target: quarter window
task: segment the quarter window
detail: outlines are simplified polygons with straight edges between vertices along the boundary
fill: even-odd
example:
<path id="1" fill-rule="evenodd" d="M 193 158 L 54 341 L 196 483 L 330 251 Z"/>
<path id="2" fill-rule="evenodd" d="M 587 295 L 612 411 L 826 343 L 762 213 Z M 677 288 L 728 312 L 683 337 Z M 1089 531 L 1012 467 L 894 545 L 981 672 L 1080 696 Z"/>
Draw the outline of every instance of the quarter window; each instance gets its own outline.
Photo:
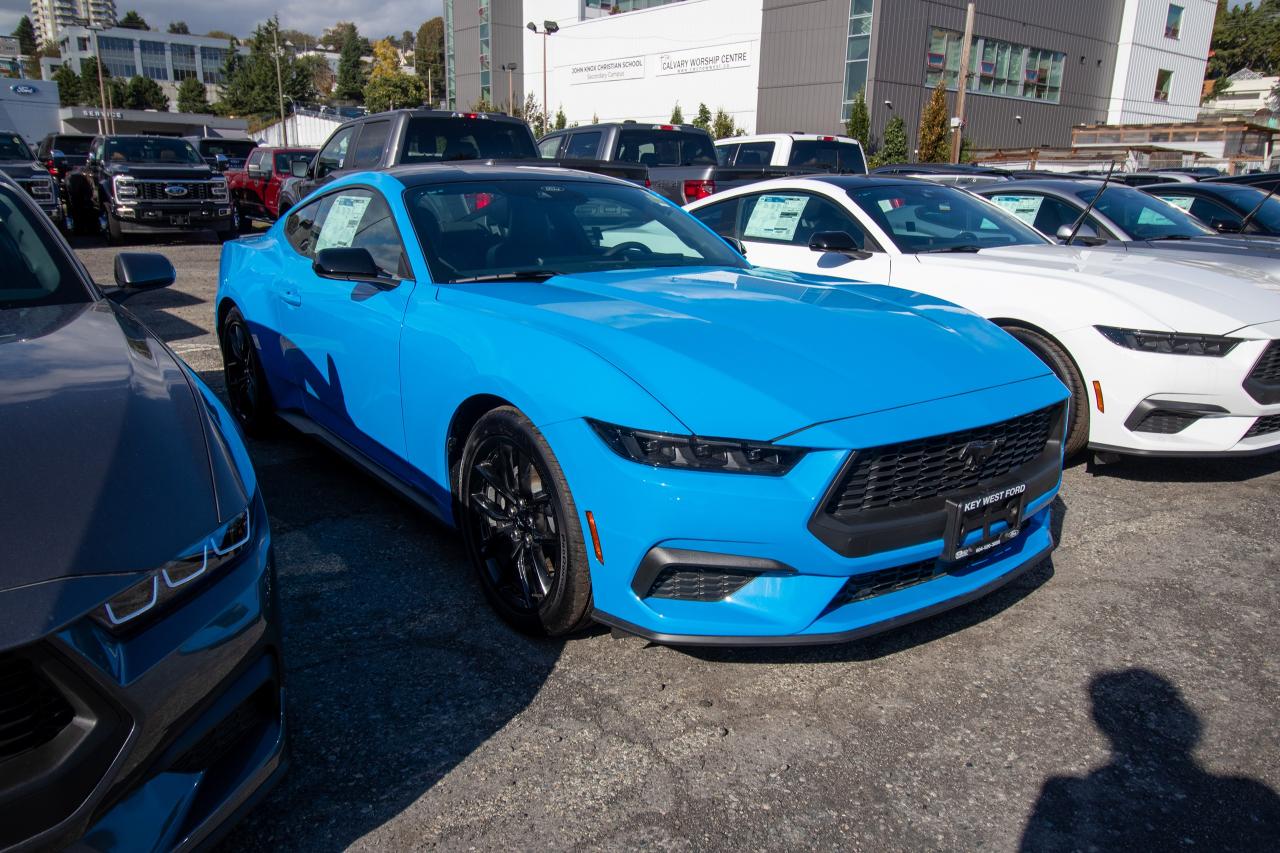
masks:
<path id="1" fill-rule="evenodd" d="M 326 214 L 334 196 L 330 195 L 316 200 L 296 210 L 287 217 L 284 230 L 286 238 L 295 251 L 306 258 L 314 258 L 316 240 L 321 232 Z"/>
<path id="2" fill-rule="evenodd" d="M 598 131 L 571 134 L 565 155 L 565 159 L 595 159 L 599 146 L 602 134 Z"/>
<path id="3" fill-rule="evenodd" d="M 556 158 L 563 137 L 559 136 L 544 138 L 538 144 L 538 148 L 540 157 L 548 159 L 552 159 Z"/>
<path id="4" fill-rule="evenodd" d="M 390 121 L 371 121 L 364 125 L 356 150 L 353 164 L 355 168 L 369 168 L 376 167 L 380 162 L 390 130 Z"/>
<path id="5" fill-rule="evenodd" d="M 740 200 L 735 198 L 724 202 L 708 205 L 691 212 L 694 217 L 723 237 L 737 237 L 737 213 Z"/>
<path id="6" fill-rule="evenodd" d="M 332 172 L 343 169 L 347 159 L 348 151 L 352 138 L 357 128 L 351 127 L 341 130 L 328 142 L 318 156 L 317 169 L 317 177 L 322 177 Z"/>

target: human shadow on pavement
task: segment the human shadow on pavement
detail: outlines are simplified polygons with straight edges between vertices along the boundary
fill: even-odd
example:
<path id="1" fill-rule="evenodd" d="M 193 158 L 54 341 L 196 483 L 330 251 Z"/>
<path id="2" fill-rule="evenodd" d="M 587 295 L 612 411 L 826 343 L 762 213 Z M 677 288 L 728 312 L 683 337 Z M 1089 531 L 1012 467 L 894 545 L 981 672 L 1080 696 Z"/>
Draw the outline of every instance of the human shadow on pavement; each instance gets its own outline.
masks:
<path id="1" fill-rule="evenodd" d="M 1205 771 L 1192 755 L 1204 728 L 1199 718 L 1170 681 L 1144 668 L 1102 673 L 1089 683 L 1095 723 L 1111 743 L 1112 761 L 1084 777 L 1052 777 L 1045 782 L 1023 834 L 1019 848 L 1026 853 L 1087 850 L 1122 853 L 1151 850 L 1275 851 L 1280 840 L 1280 797 L 1262 782 L 1245 777 L 1217 776 Z"/>

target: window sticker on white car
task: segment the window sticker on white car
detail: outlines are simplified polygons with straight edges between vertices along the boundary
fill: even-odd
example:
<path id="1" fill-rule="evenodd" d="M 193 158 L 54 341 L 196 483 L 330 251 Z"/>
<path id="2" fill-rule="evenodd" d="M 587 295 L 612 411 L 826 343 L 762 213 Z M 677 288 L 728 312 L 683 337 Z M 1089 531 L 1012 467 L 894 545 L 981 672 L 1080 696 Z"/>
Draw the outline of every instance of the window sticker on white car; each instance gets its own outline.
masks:
<path id="1" fill-rule="evenodd" d="M 334 201 L 327 214 L 315 247 L 316 252 L 329 248 L 346 248 L 351 246 L 362 218 L 371 201 L 371 197 L 340 195 Z"/>
<path id="2" fill-rule="evenodd" d="M 1189 211 L 1195 199 L 1192 197 L 1161 197 L 1163 201 L 1172 205 L 1184 211 Z"/>
<path id="3" fill-rule="evenodd" d="M 992 198 L 998 205 L 1028 225 L 1033 225 L 1039 210 L 1044 200 L 1044 196 L 1032 195 L 1021 196 L 1015 195 L 999 195 Z"/>
<path id="4" fill-rule="evenodd" d="M 807 196 L 765 195 L 758 200 L 743 231 L 743 237 L 748 239 L 753 238 L 789 241 L 793 239 L 799 223 L 801 213 L 809 201 Z"/>

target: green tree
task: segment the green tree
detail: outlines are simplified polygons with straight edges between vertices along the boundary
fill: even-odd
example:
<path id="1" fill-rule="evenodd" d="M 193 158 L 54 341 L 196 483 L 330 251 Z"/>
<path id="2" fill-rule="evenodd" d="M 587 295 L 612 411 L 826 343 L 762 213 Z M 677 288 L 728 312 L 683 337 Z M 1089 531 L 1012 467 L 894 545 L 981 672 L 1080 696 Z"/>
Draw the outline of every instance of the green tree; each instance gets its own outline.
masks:
<path id="1" fill-rule="evenodd" d="M 95 56 L 89 56 L 80 60 L 80 104 L 92 106 L 105 106 L 102 100 L 103 91 L 110 82 L 110 70 L 104 65 L 100 66 Z M 104 85 L 100 88 L 99 83 L 99 69 Z M 118 100 L 112 102 L 118 105 Z"/>
<path id="2" fill-rule="evenodd" d="M 53 72 L 52 79 L 58 85 L 60 106 L 71 106 L 85 104 L 89 99 L 82 90 L 82 80 L 70 65 L 64 64 Z"/>
<path id="3" fill-rule="evenodd" d="M 34 54 L 38 49 L 37 38 L 34 27 L 29 17 L 24 15 L 21 19 L 11 35 L 18 40 L 20 53 L 28 56 Z"/>
<path id="4" fill-rule="evenodd" d="M 378 112 L 396 108 L 420 106 L 426 96 L 426 86 L 420 78 L 400 71 L 398 51 L 390 39 L 384 39 L 374 44 L 374 62 L 363 90 L 364 103 L 371 111 Z"/>
<path id="5" fill-rule="evenodd" d="M 336 84 L 334 95 L 338 100 L 359 101 L 362 97 L 366 76 L 362 61 L 361 41 L 353 23 L 346 39 L 341 45 Z"/>
<path id="6" fill-rule="evenodd" d="M 948 162 L 950 157 L 949 116 L 945 82 L 940 80 L 923 109 L 921 116 L 918 137 L 918 161 L 925 163 L 935 162 L 937 163 Z"/>
<path id="7" fill-rule="evenodd" d="M 182 81 L 177 90 L 177 108 L 179 112 L 185 113 L 208 114 L 214 112 L 207 100 L 205 85 L 193 77 Z"/>
<path id="8" fill-rule="evenodd" d="M 171 34 L 179 34 L 188 35 L 190 34 L 190 30 L 186 22 L 180 20 L 168 23 L 167 32 Z"/>
<path id="9" fill-rule="evenodd" d="M 556 130 L 562 130 L 566 128 L 567 124 L 567 117 L 563 110 L 563 107 L 560 107 L 556 114 L 554 126 Z"/>
<path id="10" fill-rule="evenodd" d="M 420 26 L 416 34 L 414 50 L 414 63 L 415 73 L 429 85 L 428 102 L 434 104 L 443 99 L 446 86 L 445 75 L 443 19 L 438 16 L 426 21 Z"/>
<path id="11" fill-rule="evenodd" d="M 864 90 L 859 90 L 852 103 L 849 116 L 845 124 L 846 135 L 858 141 L 869 156 L 873 151 L 869 112 L 865 99 Z"/>
<path id="12" fill-rule="evenodd" d="M 900 115 L 894 115 L 885 126 L 883 142 L 877 153 L 878 165 L 909 162 L 910 154 L 907 134 L 904 121 Z"/>
<path id="13" fill-rule="evenodd" d="M 293 64 L 294 73 L 300 76 L 298 88 L 303 88 L 303 80 L 307 90 L 313 94 L 307 101 L 326 99 L 332 92 L 335 84 L 336 78 L 326 59 L 321 55 L 311 54 L 306 56 L 298 57 Z"/>
<path id="14" fill-rule="evenodd" d="M 277 60 L 280 67 L 280 81 L 283 85 L 285 100 L 306 103 L 315 99 L 312 70 L 309 65 L 302 64 L 282 48 L 277 52 L 278 22 L 273 18 L 258 26 L 247 43 L 249 50 L 247 57 L 229 49 L 222 71 L 224 80 L 219 92 L 218 111 L 226 115 L 246 117 L 257 116 L 268 120 L 279 115 L 281 99 L 277 79 Z"/>
<path id="15" fill-rule="evenodd" d="M 679 103 L 677 102 L 674 107 L 669 120 L 669 123 L 676 125 L 684 124 L 684 117 Z"/>
<path id="16" fill-rule="evenodd" d="M 736 127 L 733 117 L 722 108 L 718 108 L 715 114 L 710 131 L 711 135 L 716 139 L 722 139 L 743 134 L 742 130 Z"/>
<path id="17" fill-rule="evenodd" d="M 157 82 L 147 77 L 136 75 L 128 81 L 123 104 L 126 109 L 168 111 L 169 107 L 169 100 L 160 86 Z"/>
<path id="18" fill-rule="evenodd" d="M 700 103 L 697 115 L 692 123 L 695 126 L 701 128 L 710 132 L 712 124 L 712 115 L 710 110 L 705 103 Z"/>
<path id="19" fill-rule="evenodd" d="M 1246 67 L 1265 76 L 1280 73 L 1280 0 L 1262 0 L 1258 3 L 1247 3 L 1233 7 L 1225 0 L 1219 0 L 1206 77 L 1218 80 Z"/>
<path id="20" fill-rule="evenodd" d="M 129 10 L 123 17 L 119 19 L 117 26 L 123 28 L 139 30 L 148 30 L 150 29 L 145 20 L 134 10 Z"/>

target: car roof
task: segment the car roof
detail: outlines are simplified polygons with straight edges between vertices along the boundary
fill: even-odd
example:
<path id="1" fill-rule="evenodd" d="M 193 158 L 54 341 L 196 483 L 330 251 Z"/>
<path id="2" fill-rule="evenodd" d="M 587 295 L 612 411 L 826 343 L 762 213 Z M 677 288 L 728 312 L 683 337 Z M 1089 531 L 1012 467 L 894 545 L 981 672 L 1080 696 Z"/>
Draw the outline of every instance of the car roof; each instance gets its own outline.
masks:
<path id="1" fill-rule="evenodd" d="M 945 184 L 903 176 L 876 174 L 860 175 L 815 174 L 794 178 L 789 180 L 814 181 L 831 184 L 846 189 L 850 189 L 883 186 L 922 186 L 950 188 L 957 189 Z"/>
<path id="2" fill-rule="evenodd" d="M 1039 190 L 1055 191 L 1065 195 L 1075 196 L 1075 191 L 1084 186 L 1102 186 L 1103 181 L 1086 179 L 1036 178 L 1038 179 L 1021 179 L 1016 181 L 988 183 L 974 186 L 971 191 L 986 195 L 1001 192 L 1015 192 L 1025 190 Z M 1108 188 L 1119 186 L 1128 187 L 1115 181 L 1111 181 Z"/>
<path id="3" fill-rule="evenodd" d="M 391 167 L 383 171 L 407 187 L 481 180 L 498 181 L 521 180 L 547 180 L 551 179 L 615 184 L 639 188 L 635 183 L 606 176 L 561 167 L 537 165 L 533 160 L 528 166 L 508 161 L 458 161 L 447 163 L 404 164 Z"/>
<path id="4" fill-rule="evenodd" d="M 788 138 L 794 141 L 829 140 L 845 143 L 859 144 L 857 140 L 847 136 L 838 134 L 826 134 L 803 132 L 787 132 L 752 134 L 724 138 L 715 140 L 715 145 L 737 144 L 758 141 L 772 141 L 784 138 Z"/>
<path id="5" fill-rule="evenodd" d="M 916 163 L 895 163 L 877 167 L 871 171 L 877 174 L 890 174 L 900 172 L 908 173 L 913 172 L 923 174 L 977 174 L 1004 175 L 1008 174 L 1007 170 L 974 164 Z"/>

